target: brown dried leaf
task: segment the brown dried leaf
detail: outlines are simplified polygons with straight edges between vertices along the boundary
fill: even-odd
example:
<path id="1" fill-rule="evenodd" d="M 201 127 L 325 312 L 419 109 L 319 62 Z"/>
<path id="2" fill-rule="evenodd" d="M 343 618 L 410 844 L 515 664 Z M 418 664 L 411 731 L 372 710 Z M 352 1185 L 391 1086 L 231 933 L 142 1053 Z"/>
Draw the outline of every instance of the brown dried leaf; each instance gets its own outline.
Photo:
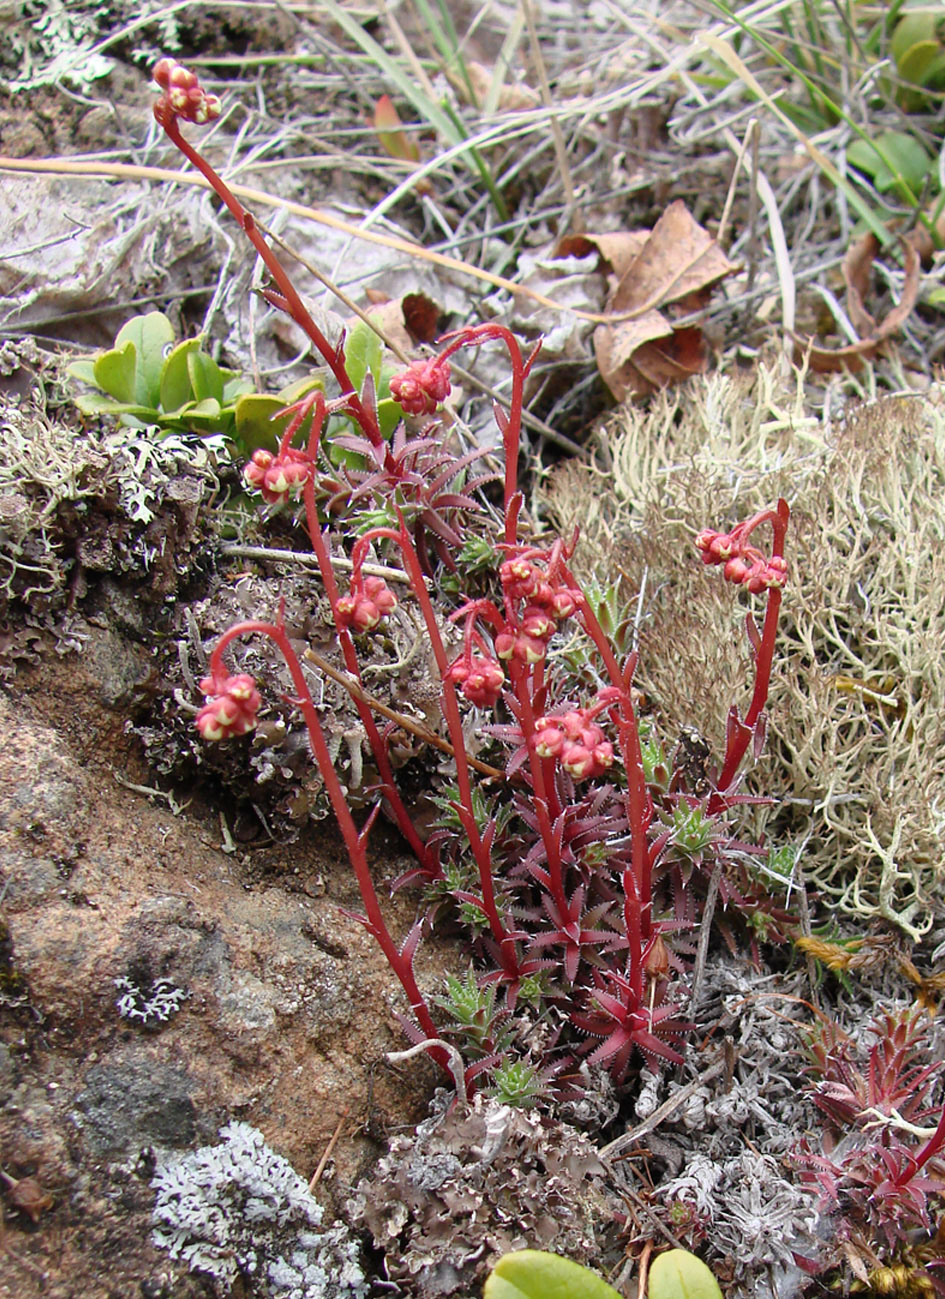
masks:
<path id="1" fill-rule="evenodd" d="M 579 258 L 589 256 L 592 251 L 597 251 L 602 261 L 612 270 L 619 281 L 641 250 L 649 237 L 649 231 L 625 231 L 597 234 L 576 234 L 563 237 L 555 247 L 554 256 L 558 258 L 574 256 Z"/>
<path id="2" fill-rule="evenodd" d="M 735 269 L 716 242 L 692 217 L 681 200 L 676 200 L 666 209 L 642 247 L 621 277 L 608 308 L 614 311 L 639 313 L 675 302 L 684 297 L 710 288 Z"/>
<path id="3" fill-rule="evenodd" d="M 645 395 L 705 369 L 706 361 L 701 331 L 693 326 L 677 329 L 672 321 L 704 306 L 712 287 L 735 269 L 710 234 L 698 225 L 680 200 L 668 207 L 651 232 L 621 232 L 610 235 L 578 235 L 560 241 L 558 255 L 586 255 L 594 248 L 613 269 L 616 282 L 608 301 L 608 310 L 629 316 L 618 324 L 597 326 L 594 336 L 595 352 L 601 375 L 616 398 L 621 401 L 632 395 Z"/>
<path id="4" fill-rule="evenodd" d="M 905 275 L 902 294 L 899 303 L 891 309 L 879 325 L 865 307 L 863 300 L 869 288 L 872 265 L 879 250 L 878 240 L 869 233 L 851 246 L 844 260 L 843 272 L 847 287 L 847 313 L 853 325 L 862 336 L 858 341 L 838 348 L 819 347 L 811 339 L 805 347 L 798 339 L 798 353 L 807 357 L 812 370 L 821 373 L 858 369 L 863 361 L 874 356 L 883 342 L 900 330 L 914 308 L 920 288 L 921 266 L 920 252 L 910 240 L 902 239 Z"/>

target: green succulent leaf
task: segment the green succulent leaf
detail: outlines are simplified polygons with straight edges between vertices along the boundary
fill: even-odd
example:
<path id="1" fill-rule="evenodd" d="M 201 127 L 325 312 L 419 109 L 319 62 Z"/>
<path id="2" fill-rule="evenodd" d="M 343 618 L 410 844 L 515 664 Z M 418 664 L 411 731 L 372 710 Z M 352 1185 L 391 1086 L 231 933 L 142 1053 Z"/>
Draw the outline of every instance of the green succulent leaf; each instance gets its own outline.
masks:
<path id="1" fill-rule="evenodd" d="M 579 1264 L 544 1251 L 524 1250 L 508 1254 L 501 1258 L 485 1282 L 484 1299 L 620 1299 L 618 1292 L 589 1269 Z"/>
<path id="2" fill-rule="evenodd" d="M 96 382 L 94 370 L 94 361 L 90 359 L 82 359 L 70 363 L 66 369 L 66 374 L 71 378 L 96 387 Z"/>
<path id="3" fill-rule="evenodd" d="M 178 343 L 169 353 L 163 363 L 159 388 L 161 408 L 168 413 L 178 411 L 189 403 L 197 399 L 190 375 L 189 358 L 199 347 L 201 341 L 195 337 Z"/>
<path id="4" fill-rule="evenodd" d="M 887 131 L 880 134 L 875 143 L 861 139 L 855 141 L 847 148 L 847 162 L 869 176 L 878 192 L 883 193 L 899 188 L 900 192 L 904 183 L 914 193 L 920 191 L 931 169 L 932 160 L 919 140 L 905 132 Z"/>
<path id="5" fill-rule="evenodd" d="M 223 401 L 224 381 L 220 369 L 212 357 L 199 350 L 199 343 L 203 340 L 198 340 L 198 347 L 187 354 L 186 362 L 189 378 L 194 394 L 198 401 L 212 399 L 219 403 Z"/>
<path id="6" fill-rule="evenodd" d="M 174 342 L 174 330 L 169 320 L 163 313 L 155 311 L 132 319 L 123 326 L 116 337 L 115 350 L 130 342 L 134 344 L 137 359 L 136 366 L 134 400 L 141 405 L 157 408 L 160 398 L 161 375 L 166 348 Z"/>
<path id="7" fill-rule="evenodd" d="M 119 402 L 132 403 L 136 401 L 136 380 L 137 352 L 136 345 L 129 339 L 120 345 L 99 355 L 93 363 L 94 384 Z"/>
<path id="8" fill-rule="evenodd" d="M 650 1267 L 648 1285 L 649 1299 L 723 1299 L 720 1287 L 708 1266 L 690 1252 L 682 1249 L 672 1249 L 658 1256 Z"/>
<path id="9" fill-rule="evenodd" d="M 157 423 L 158 413 L 155 409 L 126 402 L 122 402 L 101 394 L 91 393 L 78 395 L 75 399 L 75 404 L 82 414 L 89 416 L 96 416 L 104 414 L 119 415 L 126 415 L 145 423 Z"/>
<path id="10" fill-rule="evenodd" d="M 289 417 L 276 418 L 279 411 L 299 400 L 309 392 L 322 388 L 322 380 L 316 376 L 310 376 L 286 387 L 277 394 L 264 394 L 249 392 L 239 396 L 235 404 L 235 439 L 241 451 L 249 455 L 258 448 L 274 450 L 289 421 Z M 307 421 L 300 431 L 299 443 L 307 432 L 309 426 Z"/>
<path id="11" fill-rule="evenodd" d="M 360 393 L 367 373 L 371 372 L 376 387 L 380 385 L 383 354 L 383 344 L 376 332 L 361 319 L 348 332 L 345 343 L 345 364 L 355 390 Z"/>

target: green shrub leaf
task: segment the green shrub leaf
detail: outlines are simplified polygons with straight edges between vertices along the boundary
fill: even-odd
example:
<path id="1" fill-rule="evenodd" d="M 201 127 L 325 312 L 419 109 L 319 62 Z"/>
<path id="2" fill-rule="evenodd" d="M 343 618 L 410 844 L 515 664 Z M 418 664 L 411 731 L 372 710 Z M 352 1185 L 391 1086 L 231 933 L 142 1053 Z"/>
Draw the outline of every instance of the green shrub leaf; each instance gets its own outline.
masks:
<path id="1" fill-rule="evenodd" d="M 99 355 L 93 363 L 93 372 L 95 384 L 117 401 L 127 403 L 136 401 L 136 379 L 137 349 L 133 341 L 125 340 L 114 348 Z"/>
<path id="2" fill-rule="evenodd" d="M 174 332 L 170 322 L 163 313 L 155 311 L 128 321 L 120 330 L 115 341 L 115 349 L 120 348 L 128 342 L 132 342 L 136 348 L 137 362 L 133 399 L 140 405 L 157 409 L 159 401 L 161 375 L 165 350 L 174 340 Z"/>
<path id="3" fill-rule="evenodd" d="M 484 1299 L 620 1299 L 619 1293 L 596 1274 L 584 1266 L 544 1251 L 524 1250 L 508 1254 L 501 1258 L 486 1281 L 484 1291 Z"/>
<path id="4" fill-rule="evenodd" d="M 190 375 L 189 357 L 199 346 L 199 339 L 193 338 L 178 343 L 170 352 L 163 364 L 160 380 L 159 399 L 162 410 L 167 413 L 177 411 L 196 398 Z"/>
<path id="5" fill-rule="evenodd" d="M 650 1267 L 648 1283 L 649 1299 L 723 1299 L 720 1287 L 708 1266 L 690 1252 L 682 1249 L 674 1249 L 658 1256 Z"/>

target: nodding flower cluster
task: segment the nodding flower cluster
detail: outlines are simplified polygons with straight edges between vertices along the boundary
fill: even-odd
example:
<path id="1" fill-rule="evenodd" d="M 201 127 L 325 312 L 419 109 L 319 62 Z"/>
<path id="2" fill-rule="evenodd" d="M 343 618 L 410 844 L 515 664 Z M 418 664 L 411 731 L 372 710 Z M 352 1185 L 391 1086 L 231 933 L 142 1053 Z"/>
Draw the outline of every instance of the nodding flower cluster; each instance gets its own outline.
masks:
<path id="1" fill-rule="evenodd" d="M 262 702 L 253 677 L 245 673 L 231 676 L 214 674 L 199 683 L 207 701 L 197 713 L 196 726 L 202 738 L 208 741 L 218 741 L 243 735 L 256 727 L 257 714 Z"/>
<path id="2" fill-rule="evenodd" d="M 338 599 L 334 607 L 337 624 L 360 634 L 371 631 L 396 608 L 398 600 L 383 579 L 377 576 L 362 577 L 358 572 L 348 593 Z"/>
<path id="3" fill-rule="evenodd" d="M 280 449 L 277 454 L 258 448 L 243 470 L 243 479 L 250 488 L 259 490 L 266 504 L 280 505 L 301 493 L 312 470 L 311 461 L 305 453 L 291 448 Z"/>
<path id="4" fill-rule="evenodd" d="M 435 357 L 428 360 L 418 360 L 411 362 L 407 369 L 390 380 L 390 391 L 393 398 L 408 415 L 432 415 L 450 392 L 450 364 L 446 361 Z"/>
<path id="5" fill-rule="evenodd" d="M 498 699 L 505 682 L 505 674 L 501 664 L 487 652 L 481 653 L 473 652 L 471 645 L 467 652 L 452 663 L 447 672 L 447 678 L 459 686 L 464 697 L 478 707 L 486 708 L 494 706 Z"/>
<path id="6" fill-rule="evenodd" d="M 555 564 L 549 564 L 548 573 L 543 572 L 529 557 L 522 555 L 505 561 L 500 567 L 500 577 L 507 602 L 523 600 L 525 604 L 516 625 L 500 632 L 495 641 L 496 655 L 505 661 L 514 658 L 530 665 L 545 658 L 548 642 L 560 622 L 574 614 L 578 606 L 580 592 L 554 580 L 552 575 Z"/>
<path id="7" fill-rule="evenodd" d="M 593 720 L 603 705 L 597 704 L 587 708 L 569 711 L 560 716 L 547 716 L 538 718 L 535 724 L 535 749 L 540 757 L 560 759 L 562 765 L 575 781 L 601 776 L 614 763 L 614 749 L 612 744 L 605 740 L 603 731 Z"/>
<path id="8" fill-rule="evenodd" d="M 162 126 L 176 118 L 200 124 L 204 124 L 218 117 L 222 107 L 218 97 L 203 90 L 195 73 L 179 64 L 175 59 L 165 57 L 159 60 L 153 70 L 153 79 L 164 92 L 154 105 L 154 115 Z"/>
<path id="9" fill-rule="evenodd" d="M 695 544 L 705 564 L 722 564 L 725 579 L 737 585 L 744 585 L 750 593 L 756 594 L 773 587 L 782 587 L 786 581 L 787 565 L 782 555 L 774 555 L 769 558 L 755 547 L 748 544 L 748 536 L 762 517 L 757 517 L 737 526 L 729 533 L 722 533 L 706 528 L 695 537 Z"/>

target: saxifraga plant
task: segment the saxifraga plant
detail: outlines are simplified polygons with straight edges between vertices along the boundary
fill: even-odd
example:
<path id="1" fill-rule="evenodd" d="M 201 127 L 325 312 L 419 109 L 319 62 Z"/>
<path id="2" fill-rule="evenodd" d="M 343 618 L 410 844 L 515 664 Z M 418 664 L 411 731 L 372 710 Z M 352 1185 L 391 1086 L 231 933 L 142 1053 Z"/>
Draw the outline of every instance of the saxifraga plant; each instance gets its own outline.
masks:
<path id="1" fill-rule="evenodd" d="M 685 773 L 644 760 L 633 680 L 637 654 L 605 633 L 595 608 L 569 568 L 575 540 L 525 536 L 517 472 L 525 381 L 539 348 L 524 357 L 511 331 L 496 323 L 464 327 L 442 338 L 439 352 L 390 379 L 390 393 L 421 433 L 399 429 L 389 441 L 379 425 L 371 374 L 357 391 L 346 366 L 345 338 L 332 345 L 318 327 L 251 217 L 181 131 L 181 122 L 207 122 L 219 114 L 219 100 L 204 91 L 193 73 L 164 58 L 153 73 L 161 92 L 154 115 L 171 140 L 205 176 L 258 252 L 274 281 L 264 296 L 304 329 L 340 387 L 337 398 L 312 389 L 280 413 L 287 421 L 275 451 L 256 451 L 243 478 L 272 507 L 300 498 L 308 537 L 330 605 L 344 666 L 357 687 L 367 639 L 394 609 L 398 599 L 382 578 L 364 573 L 371 548 L 400 565 L 423 622 L 442 685 L 440 705 L 455 768 L 439 825 L 426 840 L 416 830 L 396 783 L 386 734 L 358 689 L 351 691 L 377 770 L 377 805 L 360 828 L 352 815 L 300 663 L 281 616 L 236 623 L 213 649 L 196 727 L 206 741 L 229 740 L 253 729 L 262 701 L 253 678 L 225 666 L 227 648 L 249 634 L 270 638 L 286 663 L 317 765 L 351 860 L 363 904 L 361 922 L 379 943 L 409 1002 L 405 1030 L 450 1075 L 457 1046 L 464 1057 L 463 1093 L 483 1088 L 523 1106 L 580 1085 L 580 1058 L 624 1081 L 635 1055 L 649 1063 L 682 1061 L 675 1044 L 689 1031 L 672 985 L 684 965 L 665 938 L 699 920 L 694 868 L 724 870 L 752 849 L 732 841 L 728 812 L 739 802 L 738 772 L 749 746 L 760 752 L 782 587 L 788 508 L 784 501 L 723 533 L 705 529 L 695 540 L 704 563 L 722 565 L 726 579 L 767 600 L 762 628 L 746 623 L 754 664 L 751 700 L 744 718 L 732 709 L 722 764 L 703 789 L 689 788 Z M 398 945 L 387 927 L 369 865 L 368 835 L 383 804 L 412 849 L 417 865 L 396 883 L 420 882 L 428 892 L 431 917 L 447 905 L 473 932 L 476 975 L 449 983 L 445 997 L 426 998 L 413 971 L 423 920 Z M 502 535 L 489 535 L 488 515 L 477 508 L 466 473 L 476 456 L 453 456 L 435 416 L 450 387 L 450 356 L 493 340 L 506 348 L 512 373 L 509 410 L 495 409 L 504 455 Z M 500 558 L 489 594 L 463 599 L 448 618 L 462 628 L 462 649 L 451 655 L 428 583 L 432 563 L 427 533 L 445 561 L 490 547 Z M 504 757 L 504 783 L 484 797 L 466 748 L 470 709 L 498 710 L 494 723 L 481 728 Z M 342 412 L 361 432 L 345 442 L 360 458 L 356 467 L 331 464 L 322 445 L 326 419 Z M 347 591 L 340 590 L 331 563 L 332 547 L 347 546 L 353 571 Z M 586 645 L 577 677 L 560 651 L 565 626 Z M 771 553 L 757 549 L 756 532 L 771 527 Z"/>

